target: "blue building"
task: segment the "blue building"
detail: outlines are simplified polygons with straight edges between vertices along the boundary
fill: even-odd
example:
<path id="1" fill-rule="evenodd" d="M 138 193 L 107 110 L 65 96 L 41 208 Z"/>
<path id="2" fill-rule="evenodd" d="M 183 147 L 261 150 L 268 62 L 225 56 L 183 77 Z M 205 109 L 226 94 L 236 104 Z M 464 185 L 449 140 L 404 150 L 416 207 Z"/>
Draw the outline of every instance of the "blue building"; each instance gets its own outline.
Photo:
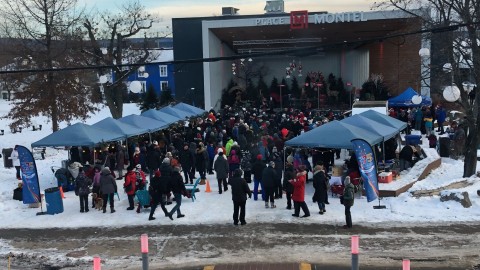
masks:
<path id="1" fill-rule="evenodd" d="M 175 96 L 174 68 L 174 64 L 164 64 L 161 62 L 173 61 L 173 49 L 156 49 L 154 50 L 150 50 L 150 52 L 154 58 L 149 64 L 142 67 L 138 68 L 137 72 L 130 75 L 127 80 L 127 86 L 134 81 L 140 81 L 142 88 L 140 93 L 145 93 L 151 85 L 155 89 L 155 93 L 159 96 L 161 95 L 161 91 L 170 90 L 172 95 Z M 153 63 L 160 63 L 158 64 L 151 64 Z"/>

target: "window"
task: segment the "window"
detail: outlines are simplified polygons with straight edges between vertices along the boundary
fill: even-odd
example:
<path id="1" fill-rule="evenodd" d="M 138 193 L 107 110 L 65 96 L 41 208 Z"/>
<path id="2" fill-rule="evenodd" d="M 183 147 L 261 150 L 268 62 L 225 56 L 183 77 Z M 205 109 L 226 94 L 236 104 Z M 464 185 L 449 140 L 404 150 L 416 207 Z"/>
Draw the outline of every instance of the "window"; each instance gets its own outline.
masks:
<path id="1" fill-rule="evenodd" d="M 168 81 L 161 81 L 160 83 L 160 87 L 161 91 L 169 90 L 168 89 Z"/>
<path id="2" fill-rule="evenodd" d="M 146 93 L 147 89 L 146 81 L 140 81 L 140 82 L 142 86 L 141 93 Z"/>
<path id="3" fill-rule="evenodd" d="M 159 67 L 160 73 L 160 77 L 167 77 L 168 72 L 167 71 L 167 65 L 160 65 Z"/>

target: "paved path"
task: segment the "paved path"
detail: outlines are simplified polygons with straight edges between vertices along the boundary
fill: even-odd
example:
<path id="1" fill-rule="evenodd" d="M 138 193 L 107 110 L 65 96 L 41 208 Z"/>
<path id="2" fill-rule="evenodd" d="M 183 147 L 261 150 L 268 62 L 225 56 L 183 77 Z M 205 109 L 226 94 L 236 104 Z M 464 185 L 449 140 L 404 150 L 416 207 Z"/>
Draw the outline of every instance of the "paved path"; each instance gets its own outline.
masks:
<path id="1" fill-rule="evenodd" d="M 409 258 L 412 262 L 412 269 L 474 269 L 474 265 L 480 265 L 480 226 L 473 224 L 436 225 L 432 224 L 418 225 L 399 224 L 399 225 L 356 226 L 350 231 L 337 226 L 320 224 L 252 224 L 244 226 L 235 226 L 227 224 L 188 226 L 149 226 L 118 228 L 45 229 L 39 230 L 9 229 L 0 229 L 0 269 L 5 269 L 8 256 L 12 256 L 12 269 L 87 269 L 91 267 L 91 256 L 99 255 L 102 259 L 102 270 L 117 269 L 141 269 L 139 236 L 143 233 L 149 234 L 150 252 L 150 269 L 171 269 L 200 270 L 209 265 L 219 269 L 241 269 L 239 263 L 261 263 L 256 265 L 271 265 L 278 263 L 289 265 L 305 262 L 311 264 L 311 269 L 347 269 L 350 262 L 350 235 L 360 235 L 360 264 L 363 269 L 381 270 L 400 269 L 402 258 Z M 234 265 L 238 268 L 227 268 Z M 249 269 L 264 269 L 251 267 Z"/>

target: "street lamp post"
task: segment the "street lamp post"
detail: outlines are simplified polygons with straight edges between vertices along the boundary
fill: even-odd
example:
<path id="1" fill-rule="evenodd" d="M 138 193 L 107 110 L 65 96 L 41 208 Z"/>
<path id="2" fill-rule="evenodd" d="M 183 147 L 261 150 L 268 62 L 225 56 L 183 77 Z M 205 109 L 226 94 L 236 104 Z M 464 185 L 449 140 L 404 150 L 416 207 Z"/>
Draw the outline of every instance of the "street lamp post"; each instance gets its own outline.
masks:
<path id="1" fill-rule="evenodd" d="M 195 88 L 193 87 L 189 90 L 191 90 L 192 100 L 192 106 L 195 106 L 195 98 L 194 100 L 195 97 L 194 92 Z"/>
<path id="2" fill-rule="evenodd" d="M 285 85 L 281 84 L 278 85 L 280 92 L 280 103 L 281 111 L 283 111 L 283 100 L 282 91 L 282 87 L 285 87 Z"/>
<path id="3" fill-rule="evenodd" d="M 317 110 L 319 110 L 320 106 L 320 87 L 324 86 L 323 85 L 322 83 L 317 83 L 315 84 L 317 87 Z"/>
<path id="4" fill-rule="evenodd" d="M 346 85 L 349 89 L 349 96 L 350 96 L 349 100 L 350 106 L 350 110 L 352 107 L 352 90 L 351 88 L 352 84 L 351 82 L 347 82 Z"/>

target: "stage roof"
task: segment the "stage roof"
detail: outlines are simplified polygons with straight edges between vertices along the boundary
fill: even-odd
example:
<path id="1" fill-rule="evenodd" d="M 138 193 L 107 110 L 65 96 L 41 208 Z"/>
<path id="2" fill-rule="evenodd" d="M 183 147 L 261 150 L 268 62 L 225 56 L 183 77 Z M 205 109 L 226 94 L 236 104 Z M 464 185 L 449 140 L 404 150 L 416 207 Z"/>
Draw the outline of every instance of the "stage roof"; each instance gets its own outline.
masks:
<path id="1" fill-rule="evenodd" d="M 380 20 L 372 20 L 357 22 L 350 22 L 323 24 L 308 23 L 308 28 L 304 29 L 290 30 L 290 24 L 240 27 L 209 28 L 215 35 L 238 54 L 247 53 L 255 53 L 268 52 L 274 50 L 282 50 L 297 49 L 305 47 L 322 47 L 320 51 L 338 47 L 338 43 L 348 43 L 348 48 L 357 48 L 370 43 L 373 38 L 376 41 L 388 35 L 415 31 L 420 27 L 420 23 L 413 23 L 418 19 L 410 18 L 392 18 Z M 241 19 L 245 17 L 251 18 L 253 16 L 233 16 L 227 19 Z M 304 52 L 307 54 L 315 54 L 312 52 Z"/>

